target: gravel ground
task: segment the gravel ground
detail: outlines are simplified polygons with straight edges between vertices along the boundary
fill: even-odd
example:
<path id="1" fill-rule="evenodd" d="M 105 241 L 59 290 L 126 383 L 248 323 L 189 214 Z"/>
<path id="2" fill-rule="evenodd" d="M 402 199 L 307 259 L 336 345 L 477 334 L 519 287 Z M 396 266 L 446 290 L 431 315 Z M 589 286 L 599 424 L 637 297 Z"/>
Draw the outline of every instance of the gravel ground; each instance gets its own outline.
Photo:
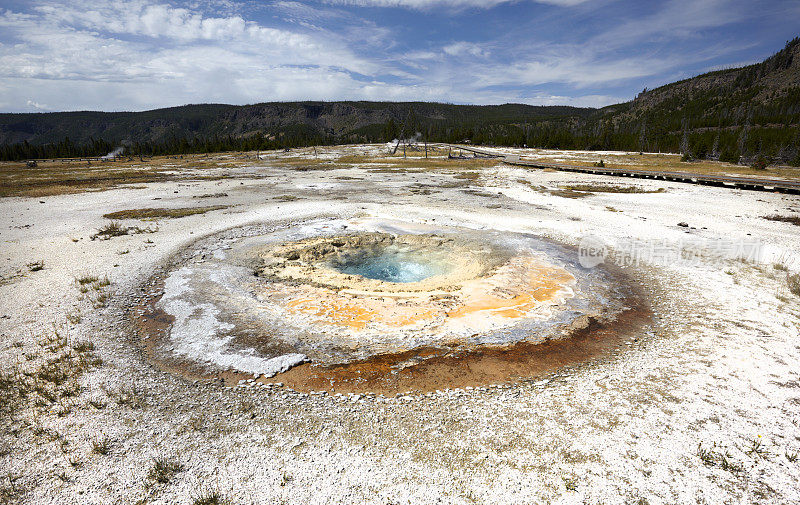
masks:
<path id="1" fill-rule="evenodd" d="M 378 171 L 363 167 L 297 171 L 276 157 L 313 157 L 312 151 L 293 151 L 217 169 L 219 180 L 163 182 L 45 198 L 0 199 L 0 239 L 3 245 L 0 272 L 0 356 L 3 370 L 39 370 L 2 386 L 27 380 L 37 386 L 49 380 L 42 367 L 59 357 L 72 364 L 55 400 L 48 400 L 47 384 L 2 411 L 0 443 L 0 503 L 193 503 L 216 495 L 236 503 L 800 503 L 800 344 L 800 298 L 789 291 L 786 277 L 800 268 L 800 227 L 762 219 L 764 215 L 797 213 L 800 197 L 652 181 L 637 181 L 498 166 L 484 170 L 476 180 L 456 178 L 453 169 Z M 166 373 L 149 363 L 131 332 L 126 310 L 141 299 L 152 274 L 198 238 L 242 225 L 357 215 L 541 234 L 577 246 L 585 235 L 598 236 L 620 253 L 632 239 L 691 250 L 690 239 L 710 244 L 758 242 L 762 255 L 750 260 L 702 255 L 692 260 L 661 262 L 645 258 L 630 274 L 647 285 L 655 323 L 615 353 L 523 383 L 384 397 L 377 395 L 312 395 L 246 383 L 229 388 L 216 381 L 197 381 Z M 101 215 L 128 208 L 227 205 L 209 213 L 153 222 L 121 221 L 145 231 L 103 240 L 89 238 L 107 222 Z M 581 198 L 558 196 L 558 185 L 596 183 L 634 186 L 657 193 L 597 193 Z M 381 151 L 381 146 L 327 149 L 323 157 Z M 155 472 L 158 458 L 179 464 L 175 472 Z M 58 331 L 65 340 L 46 339 Z"/>

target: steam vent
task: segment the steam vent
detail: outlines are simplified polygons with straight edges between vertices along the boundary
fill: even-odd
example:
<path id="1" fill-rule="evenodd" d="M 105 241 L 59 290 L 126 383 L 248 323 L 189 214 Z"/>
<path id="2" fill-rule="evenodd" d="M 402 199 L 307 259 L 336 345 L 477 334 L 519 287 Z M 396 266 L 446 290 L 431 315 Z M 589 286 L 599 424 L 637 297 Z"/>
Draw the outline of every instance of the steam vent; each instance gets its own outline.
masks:
<path id="1" fill-rule="evenodd" d="M 449 385 L 515 380 L 528 376 L 561 353 L 581 357 L 592 349 L 561 348 L 570 340 L 579 341 L 587 327 L 609 325 L 631 309 L 629 287 L 602 268 L 585 269 L 578 265 L 575 251 L 537 236 L 429 226 L 373 219 L 312 221 L 276 229 L 254 226 L 236 229 L 201 241 L 190 247 L 161 279 L 158 294 L 152 298 L 141 324 L 147 337 L 150 354 L 163 365 L 192 374 L 251 375 L 265 379 L 276 376 L 300 389 L 388 390 L 409 386 L 425 389 Z"/>

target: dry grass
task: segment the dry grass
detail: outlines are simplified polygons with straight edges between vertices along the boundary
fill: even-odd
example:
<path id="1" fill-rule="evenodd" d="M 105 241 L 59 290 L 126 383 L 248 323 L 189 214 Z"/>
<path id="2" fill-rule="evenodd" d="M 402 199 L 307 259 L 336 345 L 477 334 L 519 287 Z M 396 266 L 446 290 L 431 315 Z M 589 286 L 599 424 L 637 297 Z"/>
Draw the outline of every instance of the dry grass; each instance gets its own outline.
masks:
<path id="1" fill-rule="evenodd" d="M 588 151 L 555 156 L 559 159 L 547 158 L 530 158 L 545 164 L 549 163 L 576 166 L 592 166 L 602 159 L 606 168 L 625 168 L 641 170 L 683 172 L 696 173 L 706 175 L 721 175 L 725 174 L 763 177 L 777 177 L 795 180 L 800 180 L 800 170 L 795 168 L 781 167 L 770 167 L 766 170 L 758 170 L 751 167 L 707 160 L 685 163 L 680 161 L 680 155 L 660 154 L 623 154 L 593 153 Z"/>
<path id="2" fill-rule="evenodd" d="M 278 158 L 269 158 L 270 165 L 290 168 L 299 171 L 331 170 L 351 168 L 351 165 L 343 164 L 327 159 L 304 158 L 294 157 L 280 157 Z"/>
<path id="3" fill-rule="evenodd" d="M 148 472 L 147 478 L 152 481 L 162 484 L 168 484 L 176 474 L 183 470 L 183 466 L 178 462 L 163 457 L 159 457 L 154 459 L 151 467 Z"/>
<path id="4" fill-rule="evenodd" d="M 226 505 L 231 503 L 220 491 L 216 490 L 207 490 L 201 492 L 198 496 L 193 499 L 191 503 L 193 505 Z"/>
<path id="5" fill-rule="evenodd" d="M 44 265 L 45 265 L 43 260 L 40 260 L 35 262 L 29 263 L 26 265 L 29 271 L 34 272 L 44 269 Z"/>
<path id="6" fill-rule="evenodd" d="M 403 158 L 401 153 L 393 156 L 374 157 L 364 156 L 343 156 L 337 159 L 338 163 L 384 165 L 388 168 L 401 169 L 442 170 L 477 170 L 489 168 L 497 165 L 498 161 L 494 159 L 477 158 L 475 159 L 449 159 L 446 157 L 414 157 Z M 421 153 L 413 153 L 417 156 Z"/>
<path id="7" fill-rule="evenodd" d="M 102 360 L 95 354 L 94 345 L 86 341 L 72 343 L 57 330 L 38 339 L 35 347 L 22 350 L 27 362 L 24 366 L 21 362 L 9 369 L 0 371 L 0 419 L 18 414 L 25 407 L 31 406 L 47 409 L 63 404 L 64 399 L 77 396 L 81 390 L 79 379 L 87 371 L 102 364 Z"/>
<path id="8" fill-rule="evenodd" d="M 107 455 L 111 453 L 112 444 L 111 440 L 105 436 L 101 436 L 103 437 L 96 438 L 92 440 L 92 452 L 99 455 Z"/>
<path id="9" fill-rule="evenodd" d="M 104 214 L 103 217 L 112 220 L 125 219 L 152 220 L 166 218 L 178 218 L 210 212 L 227 208 L 229 206 L 221 205 L 214 206 L 181 208 L 150 208 L 130 209 Z"/>
<path id="10" fill-rule="evenodd" d="M 796 296 L 800 297 L 800 274 L 787 274 L 786 280 L 787 282 L 787 286 L 790 292 Z"/>
<path id="11" fill-rule="evenodd" d="M 98 229 L 96 233 L 89 237 L 92 240 L 98 239 L 103 240 L 108 240 L 115 237 L 133 234 L 150 233 L 155 233 L 158 229 L 134 227 L 123 226 L 118 221 L 111 221 L 99 229 Z"/>
<path id="12" fill-rule="evenodd" d="M 554 189 L 539 185 L 535 185 L 524 179 L 518 179 L 517 182 L 524 185 L 537 192 L 565 198 L 571 198 L 575 199 L 582 198 L 592 195 L 589 192 L 577 191 L 570 189 Z"/>
<path id="13" fill-rule="evenodd" d="M 767 220 L 780 222 L 784 222 L 792 224 L 800 227 L 800 216 L 795 216 L 773 215 L 772 215 L 762 217 Z"/>
<path id="14" fill-rule="evenodd" d="M 79 192 L 90 190 L 107 189 L 123 184 L 147 183 L 166 179 L 168 174 L 152 167 L 133 166 L 122 163 L 106 163 L 89 166 L 76 163 L 43 163 L 37 168 L 28 168 L 21 164 L 7 163 L 0 164 L 0 197 L 11 196 L 40 197 Z"/>
<path id="15" fill-rule="evenodd" d="M 27 168 L 24 162 L 0 162 L 0 197 L 16 196 L 21 197 L 42 197 L 63 194 L 112 189 L 124 185 L 142 184 L 161 181 L 184 179 L 192 180 L 197 179 L 218 179 L 222 176 L 202 174 L 207 170 L 226 166 L 235 163 L 234 157 L 224 158 L 219 156 L 191 155 L 180 157 L 165 156 L 146 159 L 142 161 L 135 157 L 132 161 L 125 160 L 102 162 L 85 162 L 56 160 L 40 162 L 36 168 Z"/>
<path id="16" fill-rule="evenodd" d="M 561 188 L 570 191 L 593 193 L 629 193 L 636 194 L 661 193 L 665 191 L 663 187 L 655 190 L 649 190 L 634 186 L 624 186 L 604 184 L 574 184 L 572 185 L 562 185 Z"/>

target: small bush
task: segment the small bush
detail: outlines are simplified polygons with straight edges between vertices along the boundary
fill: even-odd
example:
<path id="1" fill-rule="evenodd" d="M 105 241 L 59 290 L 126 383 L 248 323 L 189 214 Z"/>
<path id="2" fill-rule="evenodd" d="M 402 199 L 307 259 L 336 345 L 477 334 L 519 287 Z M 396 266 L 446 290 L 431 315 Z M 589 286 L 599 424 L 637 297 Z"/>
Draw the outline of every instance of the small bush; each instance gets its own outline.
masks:
<path id="1" fill-rule="evenodd" d="M 762 155 L 758 155 L 751 164 L 751 168 L 755 170 L 765 170 L 769 164 L 769 160 Z"/>
<path id="2" fill-rule="evenodd" d="M 97 238 L 100 238 L 104 240 L 119 236 L 127 235 L 130 229 L 130 228 L 122 225 L 116 221 L 110 221 L 109 223 L 98 229 L 96 233 L 90 237 L 93 241 Z"/>
<path id="3" fill-rule="evenodd" d="M 115 237 L 133 234 L 154 233 L 159 230 L 156 228 L 141 228 L 137 226 L 133 227 L 127 227 L 122 225 L 116 221 L 110 221 L 109 223 L 98 229 L 96 233 L 90 236 L 91 240 L 101 239 L 102 240 L 108 240 Z"/>

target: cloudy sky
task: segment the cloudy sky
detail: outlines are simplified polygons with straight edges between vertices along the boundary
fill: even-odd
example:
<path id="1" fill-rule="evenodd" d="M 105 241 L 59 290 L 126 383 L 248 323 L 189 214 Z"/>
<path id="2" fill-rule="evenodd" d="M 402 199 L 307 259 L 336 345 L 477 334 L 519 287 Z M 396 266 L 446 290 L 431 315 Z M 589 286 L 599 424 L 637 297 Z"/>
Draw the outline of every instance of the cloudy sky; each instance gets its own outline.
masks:
<path id="1" fill-rule="evenodd" d="M 413 100 L 487 104 L 510 102 L 599 106 L 629 100 L 644 87 L 653 87 L 710 70 L 759 61 L 782 47 L 786 41 L 800 34 L 800 0 L 208 0 L 0 0 L 0 112 L 19 112 L 71 110 L 141 110 L 192 103 L 212 102 L 241 104 L 284 100 Z"/>

